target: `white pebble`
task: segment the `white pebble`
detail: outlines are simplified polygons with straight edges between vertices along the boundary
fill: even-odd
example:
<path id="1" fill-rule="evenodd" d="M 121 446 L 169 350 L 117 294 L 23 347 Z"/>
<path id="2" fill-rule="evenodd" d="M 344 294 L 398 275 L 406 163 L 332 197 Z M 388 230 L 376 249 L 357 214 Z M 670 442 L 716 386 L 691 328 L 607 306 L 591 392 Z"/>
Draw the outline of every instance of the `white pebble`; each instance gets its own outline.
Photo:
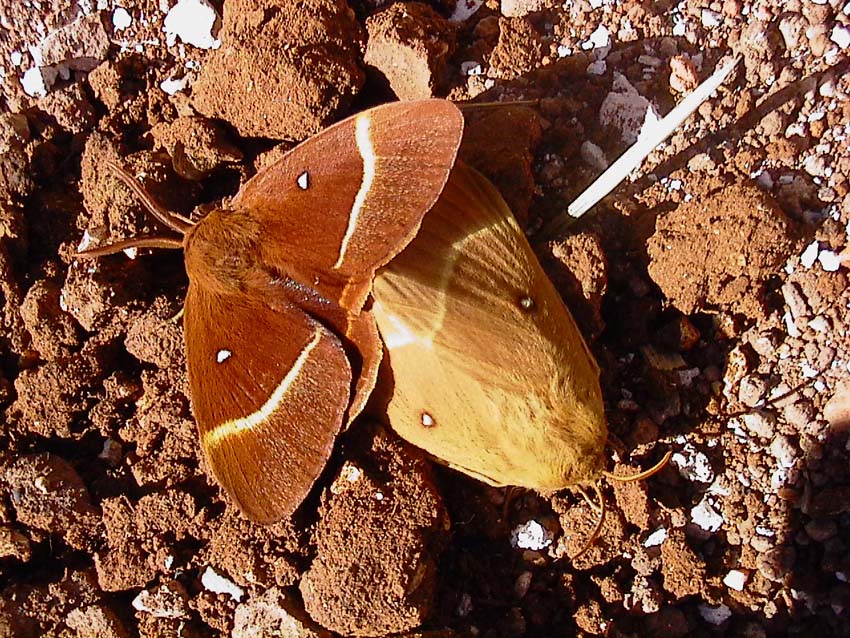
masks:
<path id="1" fill-rule="evenodd" d="M 801 264 L 802 265 L 807 268 L 811 268 L 814 263 L 818 258 L 819 248 L 819 242 L 816 240 L 809 244 L 800 256 Z"/>
<path id="2" fill-rule="evenodd" d="M 834 272 L 838 270 L 841 264 L 841 258 L 834 252 L 826 249 L 821 251 L 818 256 L 818 260 L 821 264 L 824 271 L 830 272 Z"/>
<path id="3" fill-rule="evenodd" d="M 717 532 L 723 524 L 724 520 L 721 514 L 717 512 L 705 496 L 696 506 L 691 509 L 691 521 L 696 525 L 702 529 L 709 532 Z"/>
<path id="4" fill-rule="evenodd" d="M 796 338 L 800 336 L 800 333 L 796 326 L 794 319 L 789 310 L 782 316 L 786 326 L 786 330 L 791 338 Z"/>
<path id="5" fill-rule="evenodd" d="M 722 20 L 722 16 L 718 13 L 709 9 L 703 9 L 701 13 L 701 20 L 704 27 L 708 28 L 712 28 L 717 26 L 721 24 Z"/>
<path id="6" fill-rule="evenodd" d="M 516 527 L 512 532 L 510 540 L 511 544 L 514 548 L 533 550 L 537 551 L 547 548 L 553 541 L 553 536 L 543 525 L 533 519 Z"/>
<path id="7" fill-rule="evenodd" d="M 730 570 L 723 580 L 724 584 L 731 589 L 738 591 L 743 591 L 746 580 L 746 574 L 738 570 Z"/>
<path id="8" fill-rule="evenodd" d="M 125 8 L 121 7 L 117 7 L 114 11 L 112 17 L 112 22 L 116 32 L 127 28 L 132 24 L 132 18 Z"/>
<path id="9" fill-rule="evenodd" d="M 816 378 L 820 373 L 806 361 L 804 361 L 800 365 L 802 377 L 808 379 Z"/>
<path id="10" fill-rule="evenodd" d="M 173 95 L 185 88 L 186 78 L 177 79 L 173 78 L 168 78 L 160 83 L 160 87 L 167 95 Z"/>
<path id="11" fill-rule="evenodd" d="M 836 24 L 833 29 L 831 34 L 830 39 L 842 49 L 847 49 L 850 44 L 850 29 L 846 25 Z"/>
<path id="12" fill-rule="evenodd" d="M 819 333 L 823 333 L 828 332 L 829 326 L 826 320 L 823 316 L 819 315 L 814 318 L 808 322 L 807 326 L 814 331 Z"/>
<path id="13" fill-rule="evenodd" d="M 651 533 L 643 543 L 644 547 L 649 547 L 658 546 L 662 544 L 666 539 L 668 534 L 666 529 L 662 527 L 658 529 Z"/>
<path id="14" fill-rule="evenodd" d="M 47 95 L 48 88 L 41 70 L 39 67 L 34 67 L 27 70 L 23 75 L 21 79 L 21 85 L 25 93 L 32 97 L 43 97 Z"/>
<path id="15" fill-rule="evenodd" d="M 712 483 L 714 476 L 714 472 L 706 455 L 700 451 L 696 450 L 689 442 L 679 451 L 673 454 L 671 461 L 677 468 L 681 476 L 687 480 L 705 483 Z"/>
<path id="16" fill-rule="evenodd" d="M 201 578 L 201 582 L 205 589 L 217 594 L 227 594 L 238 603 L 244 595 L 244 590 L 230 580 L 215 572 L 211 567 L 207 567 Z"/>
<path id="17" fill-rule="evenodd" d="M 174 44 L 176 36 L 186 43 L 202 49 L 218 49 L 222 43 L 213 36 L 212 31 L 219 19 L 214 7 L 208 0 L 179 0 L 168 12 L 163 23 L 163 30 L 168 37 L 167 41 L 169 45 Z"/>

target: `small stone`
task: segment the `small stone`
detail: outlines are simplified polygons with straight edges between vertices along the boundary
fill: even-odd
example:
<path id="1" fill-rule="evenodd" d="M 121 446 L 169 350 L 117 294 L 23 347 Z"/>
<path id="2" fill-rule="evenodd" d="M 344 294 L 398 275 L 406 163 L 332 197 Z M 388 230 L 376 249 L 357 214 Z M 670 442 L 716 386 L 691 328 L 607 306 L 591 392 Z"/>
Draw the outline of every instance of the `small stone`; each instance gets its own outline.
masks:
<path id="1" fill-rule="evenodd" d="M 169 46 L 175 44 L 177 38 L 189 45 L 202 49 L 218 49 L 222 43 L 213 35 L 220 24 L 220 19 L 213 5 L 207 0 L 179 0 L 168 12 L 163 23 L 163 30 L 166 35 L 166 40 Z"/>
<path id="2" fill-rule="evenodd" d="M 805 431 L 816 416 L 815 410 L 811 403 L 807 401 L 798 401 L 793 403 L 787 404 L 782 408 L 783 416 L 787 423 L 793 426 L 797 431 L 801 432 Z"/>
<path id="3" fill-rule="evenodd" d="M 512 546 L 519 549 L 540 550 L 547 548 L 552 544 L 554 537 L 552 533 L 536 520 L 530 520 L 525 523 L 518 526 L 511 532 L 510 542 Z"/>
<path id="4" fill-rule="evenodd" d="M 756 565 L 760 573 L 767 579 L 773 582 L 783 582 L 785 578 L 791 575 L 796 553 L 793 547 L 785 546 L 778 546 L 760 554 L 756 559 Z"/>
<path id="5" fill-rule="evenodd" d="M 838 531 L 836 523 L 832 518 L 821 517 L 813 519 L 806 523 L 805 528 L 806 533 L 814 542 L 822 543 L 834 537 Z"/>
<path id="6" fill-rule="evenodd" d="M 747 576 L 745 573 L 739 570 L 730 570 L 724 578 L 723 581 L 729 588 L 738 591 L 743 591 L 746 582 Z"/>
<path id="7" fill-rule="evenodd" d="M 603 171 L 609 166 L 609 162 L 605 156 L 604 152 L 599 146 L 588 140 L 583 142 L 580 150 L 582 159 L 590 166 L 598 171 Z"/>
<path id="8" fill-rule="evenodd" d="M 231 638 L 264 638 L 274 636 L 293 638 L 332 638 L 332 633 L 319 627 L 300 610 L 297 604 L 276 587 L 272 587 L 260 596 L 252 597 L 237 606 L 234 616 Z"/>
<path id="9" fill-rule="evenodd" d="M 807 21 L 802 15 L 789 13 L 779 21 L 779 30 L 784 40 L 785 46 L 789 51 L 796 49 L 804 38 L 807 25 Z"/>
<path id="10" fill-rule="evenodd" d="M 850 45 L 850 27 L 843 24 L 837 24 L 833 27 L 830 38 L 841 49 L 847 49 Z"/>
<path id="11" fill-rule="evenodd" d="M 715 532 L 719 530 L 724 522 L 723 516 L 719 513 L 708 500 L 707 494 L 698 504 L 691 509 L 691 521 L 696 525 L 702 529 L 709 532 Z"/>
<path id="12" fill-rule="evenodd" d="M 817 259 L 819 251 L 819 243 L 816 239 L 806 247 L 800 257 L 801 265 L 807 268 L 811 268 Z M 787 296 L 785 301 L 788 302 Z M 785 294 L 784 290 L 782 294 Z M 789 308 L 791 305 L 789 302 Z"/>
<path id="13" fill-rule="evenodd" d="M 741 418 L 745 428 L 757 436 L 766 439 L 771 439 L 774 435 L 774 427 L 776 419 L 774 415 L 770 412 L 764 411 L 758 411 L 743 415 Z"/>
<path id="14" fill-rule="evenodd" d="M 649 535 L 643 543 L 644 547 L 660 546 L 664 541 L 667 537 L 668 534 L 666 529 L 662 527 L 656 530 Z"/>
<path id="15" fill-rule="evenodd" d="M 116 31 L 120 31 L 129 27 L 132 23 L 132 18 L 125 8 L 121 7 L 117 7 L 113 12 L 112 17 L 112 23 Z"/>
<path id="16" fill-rule="evenodd" d="M 796 448 L 786 436 L 780 434 L 775 437 L 770 446 L 770 452 L 774 457 L 782 468 L 791 468 L 796 464 L 797 456 L 797 452 Z"/>
<path id="17" fill-rule="evenodd" d="M 732 616 L 732 612 L 729 607 L 724 604 L 717 606 L 712 606 L 704 604 L 700 604 L 698 607 L 699 614 L 705 621 L 713 625 L 717 626 L 721 625 L 725 622 Z"/>
<path id="18" fill-rule="evenodd" d="M 207 590 L 217 594 L 227 594 L 238 603 L 244 595 L 244 590 L 229 579 L 219 574 L 211 567 L 207 567 L 201 578 L 201 583 Z"/>
<path id="19" fill-rule="evenodd" d="M 708 457 L 702 452 L 696 449 L 692 444 L 689 443 L 683 446 L 681 450 L 674 453 L 671 459 L 671 463 L 678 469 L 681 476 L 687 480 L 705 483 L 711 483 L 714 478 L 714 472 Z"/>
<path id="20" fill-rule="evenodd" d="M 738 394 L 739 401 L 749 407 L 756 407 L 762 404 L 768 389 L 767 383 L 763 378 L 756 376 L 746 376 L 741 381 L 739 385 Z"/>
<path id="21" fill-rule="evenodd" d="M 783 297 L 790 311 L 791 315 L 794 319 L 807 316 L 810 314 L 806 301 L 797 285 L 793 282 L 787 281 L 782 287 L 782 291 Z"/>
<path id="22" fill-rule="evenodd" d="M 192 615 L 188 605 L 189 597 L 185 588 L 179 581 L 171 580 L 164 584 L 151 589 L 144 589 L 133 599 L 132 604 L 133 608 L 158 618 L 181 619 L 187 619 Z"/>

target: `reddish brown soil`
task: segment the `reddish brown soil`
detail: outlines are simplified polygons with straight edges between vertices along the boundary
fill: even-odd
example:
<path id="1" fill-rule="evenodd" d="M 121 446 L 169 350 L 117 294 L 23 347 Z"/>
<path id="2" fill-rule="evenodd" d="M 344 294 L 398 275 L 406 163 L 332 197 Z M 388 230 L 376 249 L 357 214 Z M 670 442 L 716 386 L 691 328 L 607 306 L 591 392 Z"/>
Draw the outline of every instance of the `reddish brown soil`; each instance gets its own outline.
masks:
<path id="1" fill-rule="evenodd" d="M 363 0 L 215 0 L 217 48 L 200 48 L 162 32 L 172 0 L 58 1 L 50 3 L 2 3 L 0 39 L 0 322 L 0 636 L 92 637 L 389 635 L 417 630 L 432 636 L 709 636 L 850 635 L 850 351 L 848 270 L 835 257 L 847 249 L 850 218 L 850 85 L 847 55 L 850 17 L 842 2 L 735 0 L 701 3 L 523 0 L 398 3 Z M 603 485 L 609 516 L 595 545 L 574 561 L 598 519 L 588 502 L 568 492 L 550 495 L 495 489 L 435 464 L 372 423 L 358 421 L 341 439 L 326 471 L 294 518 L 266 528 L 247 521 L 226 501 L 204 464 L 189 403 L 179 312 L 187 284 L 179 254 L 163 252 L 82 260 L 72 256 L 78 248 L 162 231 L 106 167 L 108 159 L 128 167 L 162 205 L 198 218 L 281 152 L 354 110 L 395 98 L 437 96 L 461 100 L 537 100 L 528 105 L 469 112 L 462 157 L 494 181 L 526 229 L 552 279 L 569 302 L 600 363 L 610 430 L 611 470 L 626 475 L 673 451 L 673 463 L 645 483 Z M 744 60 L 729 82 L 626 183 L 582 221 L 559 234 L 567 204 L 624 150 L 650 102 L 661 115 L 732 52 Z M 617 110 L 630 101 L 642 110 Z"/>

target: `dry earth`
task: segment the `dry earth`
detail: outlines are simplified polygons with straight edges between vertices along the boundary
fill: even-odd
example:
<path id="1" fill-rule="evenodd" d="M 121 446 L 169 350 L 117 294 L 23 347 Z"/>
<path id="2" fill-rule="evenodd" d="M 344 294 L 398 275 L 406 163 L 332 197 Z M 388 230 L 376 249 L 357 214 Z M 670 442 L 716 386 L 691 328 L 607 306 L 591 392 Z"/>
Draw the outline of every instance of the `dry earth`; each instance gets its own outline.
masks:
<path id="1" fill-rule="evenodd" d="M 5 1 L 0 4 L 0 149 L 0 410 L 0 636 L 128 637 L 389 635 L 418 630 L 432 636 L 709 636 L 850 635 L 850 361 L 848 263 L 850 196 L 849 9 L 839 0 L 637 2 L 633 0 L 435 0 L 430 4 L 352 0 L 179 0 Z M 197 217 L 284 150 L 351 112 L 386 100 L 429 97 L 536 102 L 469 113 L 462 156 L 494 181 L 526 229 L 553 281 L 570 305 L 601 364 L 614 468 L 647 466 L 672 449 L 673 462 L 647 482 L 605 488 L 610 510 L 603 532 L 588 554 L 571 561 L 597 519 L 580 497 L 492 489 L 432 462 L 365 419 L 342 436 L 326 473 L 293 519 L 266 528 L 248 522 L 223 498 L 201 458 L 187 393 L 180 322 L 175 322 L 187 284 L 181 260 L 174 252 L 75 260 L 75 249 L 156 230 L 138 203 L 104 166 L 119 158 L 165 206 Z M 567 204 L 637 137 L 648 109 L 661 115 L 733 53 L 743 57 L 733 77 L 641 170 L 581 222 L 560 233 Z"/>

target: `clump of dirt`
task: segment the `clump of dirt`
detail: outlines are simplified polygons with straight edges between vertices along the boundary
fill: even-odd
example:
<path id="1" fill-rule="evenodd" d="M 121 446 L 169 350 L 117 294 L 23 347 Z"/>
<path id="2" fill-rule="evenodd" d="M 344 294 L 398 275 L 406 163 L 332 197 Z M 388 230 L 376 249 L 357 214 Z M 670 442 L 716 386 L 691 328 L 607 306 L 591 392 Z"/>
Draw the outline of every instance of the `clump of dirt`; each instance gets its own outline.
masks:
<path id="1" fill-rule="evenodd" d="M 768 311 L 768 302 L 765 297 L 767 280 L 775 276 L 799 242 L 797 229 L 773 199 L 754 187 L 743 184 L 734 184 L 680 205 L 674 210 L 657 218 L 655 234 L 648 240 L 649 273 L 671 304 L 684 314 L 722 310 L 754 319 L 764 318 Z"/>
<path id="2" fill-rule="evenodd" d="M 437 95 L 446 85 L 447 64 L 455 48 L 454 29 L 449 22 L 429 6 L 418 2 L 394 3 L 369 17 L 366 22 L 368 37 L 364 60 L 366 64 L 379 71 L 386 79 L 390 88 L 400 100 L 426 99 Z"/>
<path id="3" fill-rule="evenodd" d="M 432 481 L 427 463 L 378 429 L 367 455 L 346 462 L 326 493 L 320 510 L 321 519 L 316 531 L 317 557 L 304 575 L 300 587 L 307 611 L 319 624 L 343 635 L 382 636 L 416 628 L 430 615 L 435 597 L 437 557 L 445 544 L 449 522 L 438 491 Z"/>
<path id="4" fill-rule="evenodd" d="M 361 67 L 362 29 L 344 0 L 325 0 L 303 4 L 281 3 L 270 0 L 232 0 L 226 4 L 220 37 L 224 45 L 205 62 L 193 91 L 193 104 L 200 113 L 228 121 L 242 136 L 258 136 L 282 139 L 300 139 L 318 132 L 349 106 L 362 85 L 364 77 Z"/>
<path id="5" fill-rule="evenodd" d="M 525 224 L 534 193 L 534 179 L 532 173 L 532 160 L 542 135 L 542 126 L 538 115 L 529 109 L 509 106 L 497 109 L 483 109 L 476 113 L 474 109 L 467 122 L 460 154 L 461 158 L 484 175 L 496 185 L 521 225 Z M 494 137 L 493 131 L 499 131 L 499 135 Z"/>

